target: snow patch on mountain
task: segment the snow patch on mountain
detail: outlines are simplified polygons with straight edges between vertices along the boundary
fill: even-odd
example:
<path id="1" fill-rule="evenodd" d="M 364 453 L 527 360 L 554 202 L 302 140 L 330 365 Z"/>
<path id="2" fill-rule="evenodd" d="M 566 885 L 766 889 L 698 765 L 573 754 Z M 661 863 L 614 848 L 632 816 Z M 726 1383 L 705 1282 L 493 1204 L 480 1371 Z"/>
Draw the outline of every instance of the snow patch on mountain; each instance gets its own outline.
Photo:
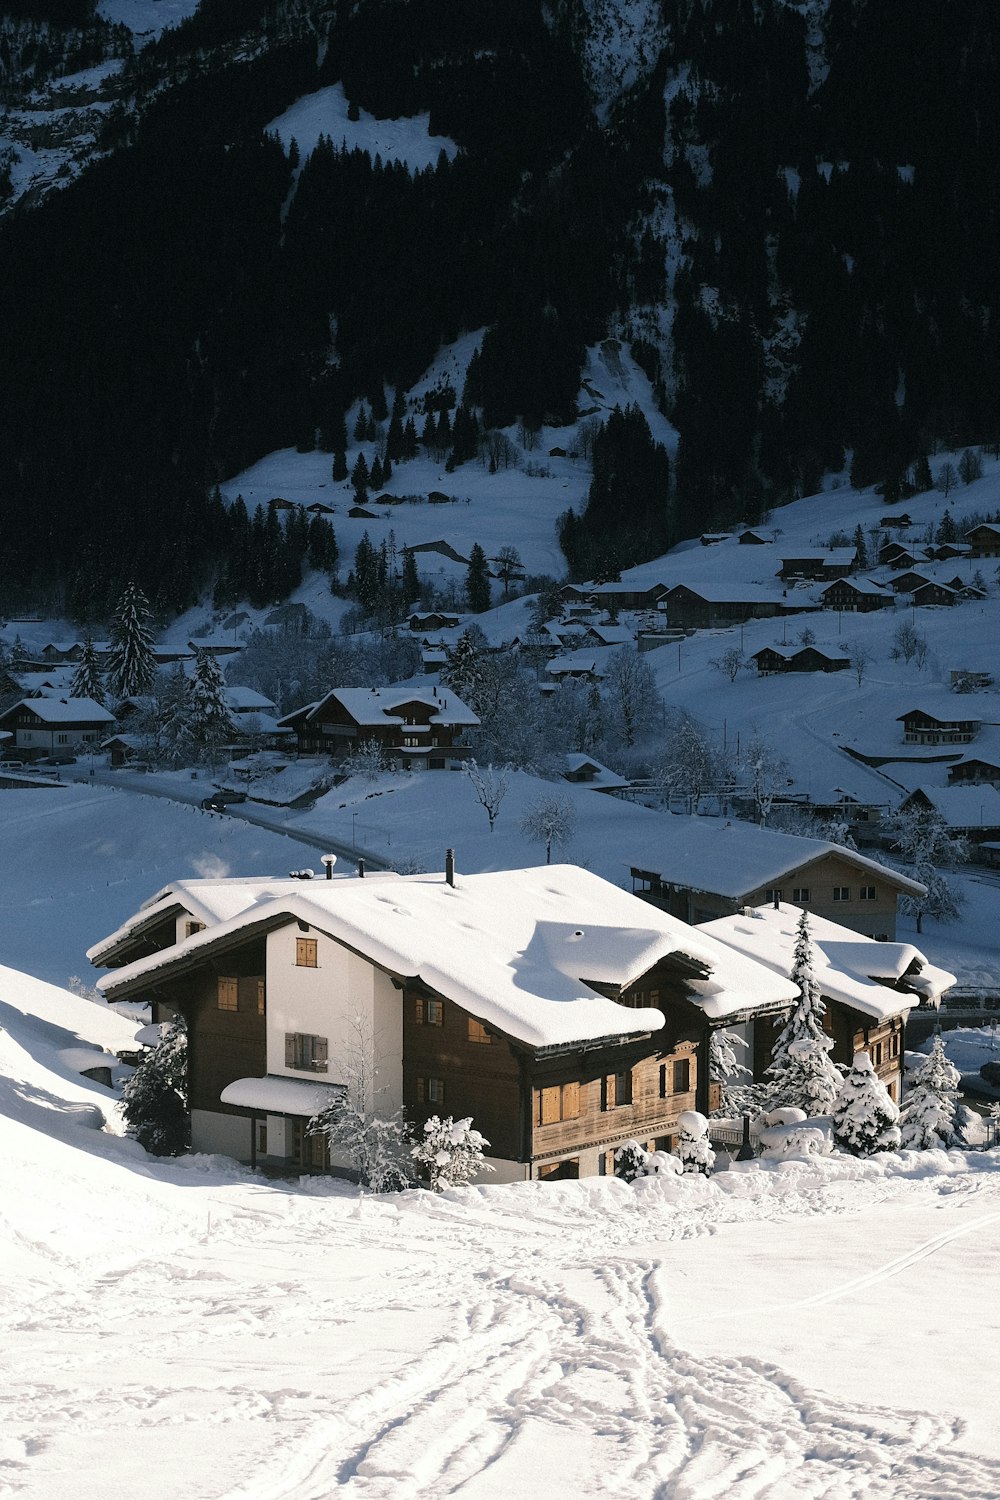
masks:
<path id="1" fill-rule="evenodd" d="M 356 121 L 349 117 L 350 104 L 341 84 L 337 83 L 302 97 L 265 128 L 277 134 L 286 150 L 294 138 L 303 160 L 314 151 L 322 134 L 328 136 L 335 146 L 368 151 L 373 161 L 377 154 L 384 161 L 399 161 L 413 171 L 435 166 L 442 152 L 451 161 L 459 149 L 450 138 L 430 134 L 428 113 L 396 119 L 380 120 L 360 109 Z"/>
<path id="2" fill-rule="evenodd" d="M 595 113 L 601 124 L 605 124 L 618 101 L 652 74 L 667 39 L 667 32 L 657 0 L 583 0 L 571 23 L 582 69 L 593 98 Z"/>

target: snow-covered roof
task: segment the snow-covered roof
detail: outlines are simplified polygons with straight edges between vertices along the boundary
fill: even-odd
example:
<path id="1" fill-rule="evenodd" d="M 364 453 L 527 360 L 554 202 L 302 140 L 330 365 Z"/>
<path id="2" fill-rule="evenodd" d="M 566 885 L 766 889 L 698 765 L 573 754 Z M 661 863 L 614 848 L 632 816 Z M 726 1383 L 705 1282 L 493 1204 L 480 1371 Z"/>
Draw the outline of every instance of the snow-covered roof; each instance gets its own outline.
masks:
<path id="1" fill-rule="evenodd" d="M 995 695 L 982 695 L 960 694 L 953 691 L 942 691 L 935 693 L 922 694 L 914 706 L 897 716 L 898 723 L 920 712 L 940 722 L 982 721 L 984 711 L 992 710 L 1000 715 L 1000 702 Z"/>
<path id="2" fill-rule="evenodd" d="M 276 705 L 261 693 L 242 685 L 227 685 L 225 689 L 226 704 L 233 713 L 261 713 L 274 715 L 277 711 Z"/>
<path id="3" fill-rule="evenodd" d="M 418 703 L 432 709 L 430 723 L 476 726 L 480 720 L 455 693 L 445 687 L 425 688 L 409 686 L 397 686 L 373 689 L 353 688 L 339 688 L 332 691 L 314 707 L 309 718 L 320 717 L 323 706 L 332 701 L 338 702 L 356 723 L 373 726 L 390 724 L 401 725 L 404 720 L 394 711 L 409 703 Z"/>
<path id="4" fill-rule="evenodd" d="M 68 697 L 64 698 L 41 697 L 22 700 L 6 712 L 5 717 L 18 709 L 26 708 L 35 714 L 43 723 L 68 724 L 80 722 L 93 723 L 114 723 L 114 715 L 93 699 Z"/>
<path id="5" fill-rule="evenodd" d="M 882 942 L 810 913 L 808 921 L 813 950 L 812 970 L 824 996 L 843 1003 L 880 1021 L 911 1008 L 913 995 L 891 987 L 905 975 L 907 984 L 913 992 L 935 1004 L 955 982 L 955 976 L 929 963 L 921 951 L 907 943 Z M 737 914 L 709 921 L 698 928 L 783 975 L 791 972 L 801 908 L 784 902 L 777 910 L 770 906 L 756 908 L 749 915 Z"/>
<path id="6" fill-rule="evenodd" d="M 974 785 L 941 787 L 923 786 L 917 787 L 911 797 L 920 792 L 949 827 L 957 829 L 1000 826 L 1000 790 L 990 783 L 981 783 Z"/>
<path id="7" fill-rule="evenodd" d="M 857 549 L 852 546 L 827 549 L 823 548 L 801 549 L 782 549 L 780 556 L 783 562 L 790 561 L 817 561 L 826 564 L 842 566 L 852 564 L 857 556 Z"/>
<path id="8" fill-rule="evenodd" d="M 72 1046 L 59 1049 L 57 1054 L 60 1062 L 69 1070 L 81 1074 L 86 1074 L 101 1068 L 114 1069 L 118 1064 L 118 1056 L 96 1048 L 84 1046 Z"/>
<path id="9" fill-rule="evenodd" d="M 546 671 L 553 676 L 569 674 L 587 673 L 599 676 L 597 659 L 592 652 L 588 653 L 584 650 L 578 650 L 552 658 L 546 664 Z"/>
<path id="10" fill-rule="evenodd" d="M 656 837 L 627 845 L 622 854 L 630 867 L 657 874 L 664 883 L 739 899 L 826 855 L 835 854 L 849 863 L 889 881 L 910 894 L 925 894 L 922 885 L 866 856 L 830 841 L 794 835 L 741 822 L 672 814 Z"/>
<path id="11" fill-rule="evenodd" d="M 582 784 L 598 789 L 622 788 L 628 785 L 628 781 L 589 755 L 577 752 L 565 754 L 564 761 L 567 775 L 571 775 L 585 769 L 589 768 L 593 774 Z"/>
<path id="12" fill-rule="evenodd" d="M 783 598 L 781 587 L 777 584 L 769 586 L 724 579 L 720 580 L 701 581 L 696 584 L 681 584 L 675 585 L 708 602 L 719 603 L 759 603 L 763 601 L 777 601 Z"/>
<path id="13" fill-rule="evenodd" d="M 887 589 L 879 583 L 868 578 L 846 577 L 835 580 L 820 591 L 824 595 L 830 588 L 846 585 L 861 594 L 887 597 Z"/>
<path id="14" fill-rule="evenodd" d="M 192 966 L 218 944 L 260 927 L 276 927 L 298 919 L 359 951 L 374 964 L 402 978 L 417 978 L 487 1023 L 535 1048 L 561 1046 L 656 1030 L 664 1024 L 660 1010 L 626 1008 L 600 994 L 593 985 L 627 987 L 671 955 L 705 969 L 707 977 L 694 983 L 694 1002 L 711 1018 L 789 1002 L 794 986 L 690 927 L 577 866 L 561 865 L 458 877 L 454 888 L 441 875 L 397 875 L 285 884 L 281 892 L 264 891 L 250 907 L 167 950 L 135 962 L 98 981 L 108 998 L 137 989 L 148 975 Z"/>
<path id="15" fill-rule="evenodd" d="M 321 1111 L 338 1095 L 343 1094 L 343 1086 L 335 1084 L 323 1084 L 287 1078 L 276 1075 L 238 1079 L 226 1086 L 220 1094 L 220 1101 L 225 1104 L 270 1113 L 309 1117 Z"/>

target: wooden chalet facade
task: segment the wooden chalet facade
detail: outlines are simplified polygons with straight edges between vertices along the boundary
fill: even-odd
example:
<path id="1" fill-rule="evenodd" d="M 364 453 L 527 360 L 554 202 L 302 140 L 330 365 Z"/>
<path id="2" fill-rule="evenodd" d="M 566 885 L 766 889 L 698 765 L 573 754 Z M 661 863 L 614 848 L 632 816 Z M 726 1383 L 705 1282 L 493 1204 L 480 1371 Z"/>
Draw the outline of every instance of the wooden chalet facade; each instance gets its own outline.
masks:
<path id="1" fill-rule="evenodd" d="M 438 687 L 424 689 L 387 687 L 380 689 L 335 689 L 319 702 L 295 711 L 278 721 L 278 727 L 294 731 L 300 755 L 348 756 L 354 747 L 370 741 L 380 745 L 388 759 L 406 769 L 447 769 L 471 754 L 464 737 L 469 728 L 478 726 L 478 717 L 449 689 Z"/>
<path id="2" fill-rule="evenodd" d="M 742 596 L 722 590 L 700 589 L 680 584 L 665 592 L 661 607 L 670 625 L 686 629 L 704 629 L 720 627 L 759 618 L 772 618 L 784 612 L 781 598 L 772 595 L 748 593 Z"/>
<path id="3" fill-rule="evenodd" d="M 905 744 L 924 745 L 959 744 L 970 743 L 980 733 L 982 726 L 981 718 L 967 711 L 962 695 L 956 695 L 954 711 L 936 707 L 934 712 L 925 707 L 916 707 L 898 716 L 896 721 L 903 724 L 903 736 Z"/>
<path id="4" fill-rule="evenodd" d="M 826 551 L 809 552 L 790 557 L 782 557 L 778 576 L 787 581 L 802 579 L 825 581 L 847 576 L 857 566 L 857 552 L 855 548 L 839 548 Z"/>
<path id="5" fill-rule="evenodd" d="M 995 761 L 982 757 L 968 756 L 948 768 L 948 785 L 976 785 L 988 783 L 1000 788 L 1000 754 Z"/>
<path id="6" fill-rule="evenodd" d="M 709 1110 L 718 1100 L 708 1076 L 711 1029 L 788 1010 L 796 988 L 711 939 L 638 906 L 628 894 L 573 866 L 462 878 L 435 876 L 245 883 L 246 909 L 234 920 L 232 890 L 219 905 L 219 920 L 182 937 L 184 892 L 167 893 L 149 912 L 91 950 L 94 960 L 115 969 L 99 983 L 108 999 L 141 998 L 152 1003 L 157 1020 L 180 1012 L 188 1024 L 192 1146 L 283 1171 L 344 1169 L 307 1130 L 308 1118 L 351 1080 L 347 1063 L 361 1027 L 380 1083 L 379 1112 L 401 1109 L 415 1128 L 432 1115 L 469 1117 L 487 1138 L 496 1181 L 602 1175 L 613 1170 L 614 1151 L 633 1138 L 653 1149 L 672 1149 L 684 1109 Z M 516 971 L 523 955 L 529 960 L 507 1011 L 497 990 L 498 959 Z M 516 909 L 526 881 L 538 887 L 539 916 Z M 710 1017 L 700 998 L 707 979 L 720 1010 Z M 598 969 L 599 977 L 575 979 L 575 969 Z M 460 935 L 467 922 L 478 930 L 471 940 Z"/>
<path id="7" fill-rule="evenodd" d="M 971 557 L 976 558 L 1000 558 L 1000 523 L 982 523 L 965 533 L 965 538 L 971 548 Z"/>
<path id="8" fill-rule="evenodd" d="M 59 698 L 46 696 L 20 700 L 0 715 L 0 729 L 12 733 L 16 752 L 26 759 L 73 753 L 91 748 L 95 749 L 115 724 L 114 715 L 95 701 L 87 698 Z"/>
<path id="9" fill-rule="evenodd" d="M 769 675 L 794 672 L 833 672 L 847 670 L 851 664 L 848 657 L 834 656 L 811 644 L 797 649 L 777 647 L 766 647 L 752 654 L 750 659 L 754 661 L 759 675 Z"/>
<path id="10" fill-rule="evenodd" d="M 847 612 L 869 612 L 883 608 L 893 608 L 895 602 L 893 594 L 868 579 L 840 578 L 821 591 L 822 608 Z"/>

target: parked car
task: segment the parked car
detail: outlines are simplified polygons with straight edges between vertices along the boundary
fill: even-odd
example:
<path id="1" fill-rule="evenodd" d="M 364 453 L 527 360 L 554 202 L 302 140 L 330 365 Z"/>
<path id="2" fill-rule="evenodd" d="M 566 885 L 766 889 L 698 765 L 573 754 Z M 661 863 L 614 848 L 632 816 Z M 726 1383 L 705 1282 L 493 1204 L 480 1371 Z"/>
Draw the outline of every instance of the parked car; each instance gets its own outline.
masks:
<path id="1" fill-rule="evenodd" d="M 247 796 L 246 792 L 221 790 L 214 793 L 210 796 L 203 799 L 200 805 L 203 810 L 225 811 L 228 806 L 246 802 Z"/>
<path id="2" fill-rule="evenodd" d="M 77 757 L 69 754 L 55 754 L 38 760 L 34 764 L 40 766 L 52 766 L 57 767 L 77 764 Z"/>

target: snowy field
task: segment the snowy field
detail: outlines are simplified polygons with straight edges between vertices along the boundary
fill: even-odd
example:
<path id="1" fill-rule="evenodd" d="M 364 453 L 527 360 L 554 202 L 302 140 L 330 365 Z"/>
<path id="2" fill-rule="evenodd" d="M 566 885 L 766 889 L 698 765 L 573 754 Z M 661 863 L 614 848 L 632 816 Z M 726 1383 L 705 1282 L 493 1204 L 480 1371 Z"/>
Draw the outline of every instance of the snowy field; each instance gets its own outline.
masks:
<path id="1" fill-rule="evenodd" d="M 41 1500 L 72 1493 L 79 1500 L 320 1500 L 335 1493 L 380 1500 L 455 1495 L 471 1500 L 577 1494 L 628 1500 L 831 1500 L 932 1497 L 993 1500 L 1000 1486 L 997 1365 L 989 1353 L 999 1334 L 1000 1164 L 992 1154 L 905 1155 L 863 1164 L 848 1159 L 729 1169 L 711 1180 L 652 1179 L 632 1188 L 612 1180 L 369 1197 L 324 1181 L 268 1183 L 216 1157 L 157 1164 L 114 1133 L 95 1129 L 95 1108 L 115 1123 L 107 1090 L 71 1077 L 57 1059 L 60 1046 L 108 1032 L 104 1011 L 3 970 L 0 1046 L 0 1198 L 7 1289 L 0 1312 L 0 1494 Z"/>

